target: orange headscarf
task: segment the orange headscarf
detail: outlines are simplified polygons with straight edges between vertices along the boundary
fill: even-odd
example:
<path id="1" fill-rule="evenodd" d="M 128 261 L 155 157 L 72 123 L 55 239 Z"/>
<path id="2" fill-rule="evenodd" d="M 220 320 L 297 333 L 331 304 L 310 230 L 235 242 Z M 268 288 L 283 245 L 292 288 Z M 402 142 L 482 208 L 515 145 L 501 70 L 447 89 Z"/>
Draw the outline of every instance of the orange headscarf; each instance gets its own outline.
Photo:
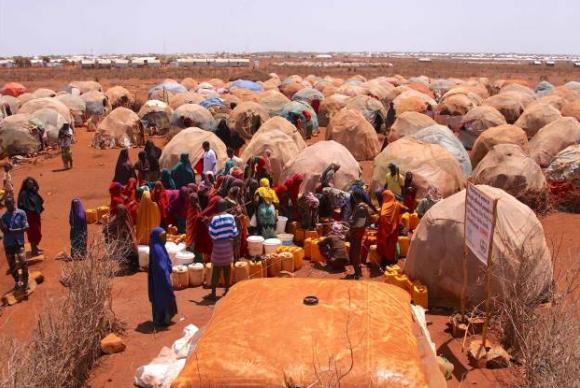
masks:
<path id="1" fill-rule="evenodd" d="M 400 214 L 401 206 L 395 199 L 393 192 L 389 190 L 385 190 L 383 193 L 383 200 L 380 212 L 379 222 L 377 248 L 380 255 L 389 257 L 394 256 L 398 234 L 398 229 L 400 221 Z"/>
<path id="2" fill-rule="evenodd" d="M 139 244 L 148 244 L 152 229 L 159 226 L 161 221 L 160 212 L 157 204 L 152 201 L 150 193 L 145 191 L 139 204 L 137 216 L 136 230 L 137 238 Z"/>

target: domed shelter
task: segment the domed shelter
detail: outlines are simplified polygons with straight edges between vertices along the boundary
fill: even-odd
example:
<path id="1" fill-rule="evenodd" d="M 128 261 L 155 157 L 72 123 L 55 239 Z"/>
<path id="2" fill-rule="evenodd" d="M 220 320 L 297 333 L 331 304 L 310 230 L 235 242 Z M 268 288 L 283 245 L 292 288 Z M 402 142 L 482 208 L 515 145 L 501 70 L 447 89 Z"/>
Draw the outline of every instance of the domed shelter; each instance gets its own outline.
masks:
<path id="1" fill-rule="evenodd" d="M 284 94 L 287 98 L 291 99 L 293 95 L 305 87 L 301 82 L 292 81 L 287 83 L 283 82 L 282 83 L 279 87 L 280 92 Z"/>
<path id="2" fill-rule="evenodd" d="M 429 81 L 425 79 L 425 82 L 411 82 L 405 85 L 405 86 L 409 88 L 417 91 L 427 96 L 432 99 L 434 99 L 434 95 L 432 90 L 429 87 Z"/>
<path id="3" fill-rule="evenodd" d="M 508 298 L 513 294 L 516 280 L 526 276 L 528 286 L 519 291 L 525 300 L 537 300 L 550 290 L 553 279 L 551 256 L 546 242 L 542 225 L 531 209 L 503 190 L 479 184 L 477 188 L 493 198 L 497 199 L 497 218 L 493 237 L 492 256 L 493 263 L 490 289 L 492 298 Z M 404 271 L 411 279 L 418 280 L 429 289 L 429 306 L 459 308 L 463 284 L 464 231 L 465 203 L 466 191 L 464 190 L 435 204 L 425 215 L 413 235 Z M 481 280 L 485 278 L 487 266 L 468 250 L 467 257 L 468 277 L 466 295 L 466 303 L 469 308 L 479 305 L 486 299 L 486 282 Z"/>
<path id="4" fill-rule="evenodd" d="M 393 142 L 406 136 L 411 136 L 422 129 L 437 124 L 432 118 L 424 114 L 412 111 L 407 111 L 398 116 L 390 129 L 388 136 L 388 143 Z"/>
<path id="5" fill-rule="evenodd" d="M 263 106 L 268 112 L 270 116 L 280 116 L 284 107 L 291 100 L 277 90 L 269 90 L 261 93 L 257 96 L 257 102 Z"/>
<path id="6" fill-rule="evenodd" d="M 54 97 L 56 96 L 56 92 L 54 90 L 46 88 L 37 88 L 32 94 L 34 99 L 35 98 Z"/>
<path id="7" fill-rule="evenodd" d="M 523 129 L 526 133 L 529 139 L 533 137 L 541 128 L 554 121 L 562 117 L 560 111 L 547 103 L 534 103 L 529 105 L 515 123 L 515 125 Z"/>
<path id="8" fill-rule="evenodd" d="M 99 124 L 95 135 L 95 139 L 92 145 L 101 148 L 126 147 L 136 144 L 136 138 L 139 133 L 141 123 L 138 115 L 130 109 L 123 107 L 118 107 L 111 111 Z"/>
<path id="9" fill-rule="evenodd" d="M 336 89 L 336 93 L 346 95 L 350 97 L 354 97 L 366 94 L 367 90 L 367 89 L 359 84 L 354 83 L 350 82 L 351 83 L 345 83 L 340 86 Z"/>
<path id="10" fill-rule="evenodd" d="M 229 90 L 229 94 L 236 96 L 241 102 L 248 101 L 250 101 L 257 102 L 259 93 L 261 92 L 252 91 L 247 89 L 241 88 L 233 88 Z"/>
<path id="11" fill-rule="evenodd" d="M 45 108 L 37 110 L 30 115 L 31 119 L 41 124 L 41 125 L 44 130 L 44 138 L 47 145 L 53 146 L 57 144 L 58 140 L 58 135 L 60 130 L 64 125 L 68 123 L 67 121 L 61 114 L 54 110 L 49 108 Z"/>
<path id="12" fill-rule="evenodd" d="M 189 91 L 184 93 L 179 93 L 172 95 L 169 99 L 169 106 L 174 110 L 183 105 L 188 104 L 199 104 L 205 100 L 205 97 L 199 94 L 194 92 Z"/>
<path id="13" fill-rule="evenodd" d="M 61 94 L 54 97 L 68 107 L 74 119 L 75 126 L 82 126 L 84 123 L 86 111 L 86 104 L 84 100 L 79 96 L 66 93 L 67 94 Z"/>
<path id="14" fill-rule="evenodd" d="M 171 117 L 171 125 L 180 128 L 197 127 L 206 130 L 212 130 L 214 127 L 214 120 L 213 116 L 209 110 L 197 104 L 184 104 L 177 108 L 173 113 Z"/>
<path id="15" fill-rule="evenodd" d="M 423 113 L 426 111 L 427 105 L 431 105 L 432 107 L 436 107 L 437 105 L 436 101 L 428 96 L 422 93 L 415 90 L 407 90 L 398 95 L 393 101 L 397 115 L 397 116 L 405 112 L 409 111 L 413 111 Z"/>
<path id="16" fill-rule="evenodd" d="M 222 169 L 227 158 L 226 147 L 224 143 L 212 132 L 193 127 L 182 130 L 171 139 L 163 149 L 160 161 L 160 167 L 170 169 L 178 162 L 181 154 L 188 154 L 192 166 L 195 166 L 199 160 L 203 157 L 203 150 L 202 146 L 203 142 L 208 141 L 216 154 L 218 161 L 217 166 L 218 170 Z"/>
<path id="17" fill-rule="evenodd" d="M 547 95 L 548 95 L 554 91 L 555 87 L 554 85 L 547 81 L 544 80 L 539 83 L 538 84 L 535 89 L 535 94 L 539 96 L 540 97 Z"/>
<path id="18" fill-rule="evenodd" d="M 181 86 L 182 84 L 186 89 L 191 90 L 196 90 L 199 84 L 198 83 L 195 79 L 189 77 L 185 77 L 181 82 Z"/>
<path id="19" fill-rule="evenodd" d="M 33 99 L 34 99 L 32 93 L 25 92 L 17 97 L 18 102 L 19 100 L 20 106 L 21 106 L 25 104 L 27 102 Z"/>
<path id="20" fill-rule="evenodd" d="M 186 87 L 174 81 L 170 82 L 164 82 L 153 87 L 149 89 L 148 96 L 149 100 L 151 100 L 164 94 L 170 93 L 171 95 L 179 93 L 184 93 L 188 91 Z M 170 80 L 165 80 L 168 81 Z"/>
<path id="21" fill-rule="evenodd" d="M 35 154 L 41 150 L 41 138 L 43 129 L 41 123 L 32 119 L 31 114 L 26 114 L 18 113 L 0 120 L 0 149 L 3 155 L 11 157 L 17 155 L 23 155 L 23 156 Z"/>
<path id="22" fill-rule="evenodd" d="M 366 94 L 378 100 L 386 107 L 396 98 L 397 94 L 393 85 L 387 81 L 380 79 L 373 79 L 362 85 L 367 91 Z"/>
<path id="23" fill-rule="evenodd" d="M 237 132 L 243 139 L 247 140 L 251 139 L 254 133 L 259 129 L 261 125 L 269 119 L 269 114 L 263 106 L 256 102 L 250 101 L 239 103 L 230 114 L 227 121 L 228 126 L 233 132 Z"/>
<path id="24" fill-rule="evenodd" d="M 484 131 L 489 128 L 507 124 L 504 116 L 496 109 L 490 106 L 478 106 L 469 111 L 462 117 L 460 130 L 458 136 L 459 139 L 466 149 L 472 149 L 474 143 L 481 134 Z"/>
<path id="25" fill-rule="evenodd" d="M 8 95 L 0 95 L 0 117 L 1 119 L 4 110 L 7 115 L 16 114 L 20 106 L 20 101 L 15 97 Z M 6 107 L 7 105 L 10 111 L 10 112 L 6 111 Z M 1 108 L 4 107 L 4 109 Z"/>
<path id="26" fill-rule="evenodd" d="M 516 83 L 511 83 L 504 86 L 500 88 L 499 94 L 506 93 L 513 93 L 518 94 L 525 95 L 529 97 L 529 99 L 533 100 L 536 99 L 536 93 L 532 89 L 527 86 Z"/>
<path id="27" fill-rule="evenodd" d="M 336 173 L 334 177 L 335 186 L 340 189 L 345 189 L 355 180 L 361 179 L 362 171 L 359 164 L 347 148 L 335 141 L 321 141 L 307 147 L 303 150 L 291 161 L 286 165 L 282 173 L 281 180 L 282 181 L 295 174 L 304 174 L 304 180 L 300 189 L 300 193 L 310 192 L 314 192 L 316 187 L 320 184 L 320 178 L 323 171 L 332 163 L 340 164 L 340 169 Z"/>
<path id="28" fill-rule="evenodd" d="M 413 172 L 413 181 L 418 190 L 417 197 L 423 199 L 429 187 L 435 187 L 444 198 L 451 195 L 465 187 L 465 178 L 461 165 L 446 149 L 439 145 L 423 142 L 411 137 L 405 137 L 391 143 L 375 157 L 372 179 L 372 189 L 383 188 L 389 164 L 393 163 L 399 167 L 401 173 Z"/>
<path id="29" fill-rule="evenodd" d="M 451 153 L 460 164 L 463 170 L 465 176 L 471 175 L 472 167 L 469 156 L 462 144 L 448 127 L 439 124 L 435 124 L 421 130 L 414 134 L 413 137 L 426 143 L 437 144 L 441 146 Z"/>
<path id="30" fill-rule="evenodd" d="M 367 95 L 359 95 L 361 96 L 352 97 L 347 103 L 346 108 L 351 109 L 358 110 L 373 127 L 377 133 L 379 132 L 385 120 L 387 112 L 383 104 L 378 100 Z"/>
<path id="31" fill-rule="evenodd" d="M 251 81 L 249 80 L 240 79 L 233 81 L 230 86 L 230 89 L 234 89 L 236 88 L 249 90 L 255 92 L 259 92 L 263 91 L 263 87 L 257 82 Z"/>
<path id="32" fill-rule="evenodd" d="M 567 147 L 561 151 L 554 157 L 549 165 L 545 170 L 546 177 L 551 187 L 552 195 L 552 201 L 561 208 L 568 211 L 576 212 L 580 212 L 580 144 L 576 144 Z"/>
<path id="33" fill-rule="evenodd" d="M 299 151 L 301 151 L 306 148 L 306 144 L 302 136 L 298 130 L 294 125 L 284 118 L 279 116 L 276 116 L 269 119 L 264 123 L 261 126 L 258 130 L 254 135 L 255 136 L 263 132 L 266 132 L 274 130 L 278 130 L 283 132 L 289 136 L 294 142 L 297 146 Z"/>
<path id="34" fill-rule="evenodd" d="M 253 156 L 263 155 L 266 150 L 271 150 L 270 162 L 272 169 L 272 185 L 279 183 L 281 175 L 285 165 L 298 155 L 301 151 L 291 137 L 279 129 L 274 129 L 267 131 L 258 131 L 244 149 L 241 156 L 245 164 Z"/>
<path id="35" fill-rule="evenodd" d="M 487 106 L 491 106 L 497 110 L 503 115 L 506 120 L 507 124 L 514 124 L 517 120 L 524 110 L 524 106 L 520 99 L 516 97 L 513 93 L 502 93 L 490 97 L 484 100 L 482 104 Z"/>
<path id="36" fill-rule="evenodd" d="M 472 175 L 472 183 L 477 184 L 483 184 L 502 189 L 533 209 L 537 210 L 541 210 L 545 209 L 547 197 L 547 183 L 540 166 L 517 145 L 513 144 L 498 144 L 492 148 L 477 166 Z"/>
<path id="37" fill-rule="evenodd" d="M 339 94 L 332 94 L 324 99 L 321 103 L 318 114 L 319 125 L 323 127 L 328 126 L 330 119 L 334 114 L 340 110 L 345 107 L 351 97 L 345 95 Z"/>
<path id="38" fill-rule="evenodd" d="M 39 98 L 37 99 L 33 99 L 23 104 L 18 111 L 18 113 L 29 114 L 41 109 L 47 108 L 52 109 L 56 111 L 60 114 L 66 119 L 68 123 L 73 124 L 73 119 L 69 109 L 65 104 L 58 100 L 54 98 Z"/>
<path id="39" fill-rule="evenodd" d="M 529 150 L 528 141 L 526 133 L 520 128 L 513 125 L 506 124 L 490 128 L 482 132 L 475 142 L 472 149 L 471 156 L 472 167 L 475 168 L 478 164 L 492 148 L 498 144 L 514 144 L 520 146 L 524 153 L 528 154 Z"/>
<path id="40" fill-rule="evenodd" d="M 0 89 L 0 94 L 3 95 L 7 95 L 15 97 L 17 97 L 26 92 L 26 90 L 27 90 L 25 86 L 19 83 L 15 82 L 10 82 L 6 84 Z"/>
<path id="41" fill-rule="evenodd" d="M 170 127 L 170 121 L 173 111 L 166 102 L 158 100 L 148 100 L 143 104 L 138 113 L 144 127 L 149 128 L 155 127 L 159 131 L 162 133 L 166 132 Z"/>
<path id="42" fill-rule="evenodd" d="M 304 102 L 308 104 L 313 108 L 316 113 L 318 113 L 320 106 L 321 102 L 324 100 L 324 96 L 321 92 L 314 88 L 305 88 L 295 93 L 292 97 L 292 101 L 300 101 Z"/>
<path id="43" fill-rule="evenodd" d="M 65 91 L 72 94 L 82 94 L 87 93 L 91 91 L 95 91 L 102 92 L 103 89 L 100 83 L 95 81 L 74 81 L 65 86 Z M 74 92 L 75 88 L 79 92 Z"/>
<path id="44" fill-rule="evenodd" d="M 107 97 L 104 93 L 94 90 L 82 94 L 81 97 L 85 102 L 86 106 L 86 115 L 92 115 L 101 116 L 106 114 L 111 111 L 111 106 Z"/>
<path id="45" fill-rule="evenodd" d="M 575 118 L 569 117 L 565 117 L 554 121 L 539 130 L 535 136 L 529 142 L 530 156 L 543 168 L 547 167 L 555 156 L 566 147 L 580 143 L 580 123 Z"/>
<path id="46" fill-rule="evenodd" d="M 346 107 L 337 112 L 331 119 L 326 131 L 326 140 L 334 140 L 346 147 L 358 161 L 373 159 L 380 151 L 381 147 L 376 131 L 363 115 L 360 111 Z"/>
<path id="47" fill-rule="evenodd" d="M 561 112 L 562 116 L 569 117 L 573 117 L 580 121 L 580 98 L 568 103 L 567 103 L 562 107 Z"/>
<path id="48" fill-rule="evenodd" d="M 462 116 L 471 110 L 476 106 L 476 103 L 465 94 L 454 94 L 444 99 L 435 107 L 435 112 L 440 115 L 447 116 Z"/>
<path id="49" fill-rule="evenodd" d="M 105 94 L 110 104 L 113 109 L 121 106 L 126 107 L 130 107 L 135 101 L 134 95 L 125 88 L 117 85 L 110 88 L 106 90 Z"/>
<path id="50" fill-rule="evenodd" d="M 299 101 L 292 101 L 284 105 L 281 116 L 285 118 L 298 128 L 301 131 L 302 135 L 305 139 L 309 139 L 312 135 L 317 133 L 319 127 L 317 114 L 309 104 Z"/>

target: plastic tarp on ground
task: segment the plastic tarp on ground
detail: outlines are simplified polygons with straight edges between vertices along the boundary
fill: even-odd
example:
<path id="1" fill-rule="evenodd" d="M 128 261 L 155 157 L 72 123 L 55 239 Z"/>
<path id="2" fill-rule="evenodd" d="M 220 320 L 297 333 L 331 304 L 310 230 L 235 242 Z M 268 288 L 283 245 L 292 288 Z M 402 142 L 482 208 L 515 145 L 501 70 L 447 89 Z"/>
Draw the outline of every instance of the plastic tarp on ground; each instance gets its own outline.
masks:
<path id="1" fill-rule="evenodd" d="M 19 83 L 15 82 L 10 82 L 6 84 L 0 90 L 0 94 L 3 95 L 8 95 L 10 96 L 17 97 L 26 92 L 26 87 L 23 85 Z"/>
<path id="2" fill-rule="evenodd" d="M 568 146 L 580 143 L 580 123 L 575 118 L 565 117 L 552 122 L 538 131 L 538 132 L 529 142 L 530 156 L 543 168 L 549 165 L 553 158 L 557 154 Z"/>
<path id="3" fill-rule="evenodd" d="M 291 176 L 297 174 L 304 174 L 304 180 L 300 189 L 300 193 L 313 192 L 320 181 L 321 174 L 331 163 L 335 163 L 341 166 L 335 175 L 335 186 L 340 189 L 345 189 L 354 181 L 360 179 L 362 175 L 362 171 L 359 164 L 347 148 L 335 141 L 320 141 L 307 147 L 303 150 L 291 161 L 285 166 L 281 179 L 282 181 Z"/>
<path id="4" fill-rule="evenodd" d="M 567 103 L 562 107 L 561 112 L 562 116 L 569 117 L 573 117 L 580 121 L 580 98 L 568 103 Z"/>
<path id="5" fill-rule="evenodd" d="M 103 90 L 101 84 L 95 81 L 74 81 L 70 83 L 65 87 L 66 91 L 72 94 L 74 88 L 76 89 L 82 94 L 92 91 L 97 91 L 102 92 Z"/>
<path id="6" fill-rule="evenodd" d="M 498 144 L 492 148 L 480 162 L 477 167 L 473 172 L 472 179 L 472 183 L 477 184 L 483 184 L 502 189 L 512 195 L 519 200 L 534 209 L 539 210 L 544 208 L 547 197 L 547 183 L 540 166 L 517 145 L 513 144 Z"/>
<path id="7" fill-rule="evenodd" d="M 334 140 L 343 145 L 351 152 L 355 159 L 360 161 L 373 159 L 381 150 L 381 146 L 376 131 L 363 115 L 360 111 L 346 107 L 337 112 L 331 119 L 326 131 L 326 140 Z"/>
<path id="8" fill-rule="evenodd" d="M 529 147 L 526 133 L 520 128 L 513 125 L 506 124 L 495 127 L 489 128 L 482 132 L 475 142 L 471 152 L 471 157 L 472 167 L 475 168 L 478 164 L 493 147 L 498 144 L 515 144 L 521 147 L 525 154 L 529 154 Z"/>
<path id="9" fill-rule="evenodd" d="M 306 148 L 306 144 L 301 134 L 294 125 L 284 118 L 279 116 L 276 116 L 269 119 L 264 123 L 261 126 L 258 130 L 254 135 L 255 136 L 261 133 L 270 131 L 275 130 L 279 130 L 283 132 L 289 136 L 294 142 L 297 146 L 299 151 L 301 151 Z"/>
<path id="10" fill-rule="evenodd" d="M 61 94 L 54 97 L 68 107 L 74 119 L 75 126 L 81 126 L 84 122 L 84 118 L 86 110 L 86 104 L 84 100 L 79 96 L 74 95 L 66 93 L 67 94 Z"/>
<path id="11" fill-rule="evenodd" d="M 36 111 L 29 115 L 31 118 L 41 123 L 44 130 L 44 138 L 47 144 L 53 146 L 57 144 L 59 131 L 64 125 L 67 121 L 63 116 L 56 111 L 48 108 L 44 108 Z"/>
<path id="12" fill-rule="evenodd" d="M 491 197 L 499 199 L 497 206 L 497 220 L 493 238 L 492 259 L 491 295 L 499 298 L 508 297 L 515 291 L 516 280 L 524 275 L 527 279 L 527 287 L 517 291 L 527 300 L 531 300 L 544 294 L 551 286 L 553 279 L 551 255 L 545 240 L 543 226 L 531 209 L 503 190 L 483 185 L 476 186 Z M 459 307 L 463 280 L 465 193 L 462 191 L 437 203 L 424 216 L 412 238 L 404 270 L 411 279 L 418 280 L 429 288 L 429 306 Z M 486 265 L 468 251 L 468 285 L 466 293 L 467 307 L 472 307 L 484 301 L 486 294 L 485 279 Z"/>
<path id="13" fill-rule="evenodd" d="M 284 107 L 290 100 L 285 95 L 281 93 L 277 90 L 268 90 L 268 91 L 261 93 L 257 96 L 257 100 L 268 112 L 270 116 L 277 116 L 281 115 Z"/>
<path id="14" fill-rule="evenodd" d="M 411 137 L 405 137 L 390 144 L 375 157 L 372 179 L 372 189 L 383 188 L 389 164 L 393 163 L 398 166 L 402 174 L 411 171 L 413 175 L 413 180 L 418 190 L 417 195 L 418 199 L 423 198 L 430 186 L 437 188 L 443 197 L 450 196 L 465 187 L 465 177 L 461 165 L 443 146 L 423 142 Z"/>
<path id="15" fill-rule="evenodd" d="M 231 89 L 236 88 L 246 89 L 252 91 L 256 92 L 260 92 L 263 90 L 262 85 L 256 82 L 248 80 L 240 79 L 237 80 L 232 82 L 230 87 Z"/>
<path id="16" fill-rule="evenodd" d="M 319 127 L 318 118 L 316 113 L 312 107 L 308 104 L 300 101 L 291 101 L 284 106 L 282 112 L 281 116 L 285 118 L 294 124 L 297 117 L 301 120 L 302 124 L 302 129 L 307 132 L 302 134 L 306 138 L 308 133 L 312 134 L 317 132 Z M 308 116 L 303 112 L 308 112 Z"/>
<path id="17" fill-rule="evenodd" d="M 351 98 L 347 103 L 346 108 L 358 110 L 375 129 L 377 131 L 379 131 L 386 118 L 387 112 L 383 104 L 375 98 L 366 95 L 362 95 Z"/>
<path id="18" fill-rule="evenodd" d="M 560 111 L 549 104 L 545 103 L 534 103 L 529 105 L 515 123 L 515 125 L 523 129 L 527 133 L 528 138 L 532 138 L 541 128 L 554 121 L 562 117 Z"/>
<path id="19" fill-rule="evenodd" d="M 471 175 L 472 169 L 470 158 L 463 145 L 449 128 L 442 125 L 436 124 L 423 129 L 422 129 L 413 135 L 413 137 L 423 142 L 440 145 L 452 154 L 461 165 L 465 176 Z"/>
<path id="20" fill-rule="evenodd" d="M 327 126 L 332 116 L 341 109 L 345 107 L 350 97 L 345 95 L 339 94 L 332 94 L 324 99 L 321 103 L 318 114 L 319 124 L 320 126 L 325 127 Z"/>
<path id="21" fill-rule="evenodd" d="M 95 137 L 101 140 L 99 146 L 104 145 L 110 147 L 128 147 L 135 143 L 135 138 L 139 132 L 140 124 L 139 116 L 130 109 L 123 107 L 118 107 L 113 110 L 99 123 Z"/>
<path id="22" fill-rule="evenodd" d="M 214 118 L 209 110 L 197 104 L 185 104 L 178 107 L 173 113 L 171 117 L 171 125 L 180 128 L 197 127 L 206 130 L 210 130 L 214 129 Z"/>
<path id="23" fill-rule="evenodd" d="M 73 123 L 73 119 L 70 111 L 68 107 L 62 102 L 55 98 L 39 98 L 37 99 L 33 99 L 23 104 L 18 111 L 18 113 L 29 114 L 41 109 L 47 108 L 55 110 L 65 118 L 71 124 Z"/>
<path id="24" fill-rule="evenodd" d="M 173 137 L 163 149 L 160 161 L 161 168 L 172 168 L 179 160 L 181 154 L 188 154 L 192 166 L 195 166 L 202 157 L 204 152 L 202 146 L 203 142 L 208 141 L 216 154 L 218 160 L 217 169 L 222 169 L 227 158 L 226 145 L 212 132 L 195 127 L 191 127 L 181 131 Z"/>
<path id="25" fill-rule="evenodd" d="M 143 104 L 138 113 L 138 115 L 144 124 L 146 128 L 153 126 L 160 130 L 165 130 L 170 128 L 170 119 L 173 112 L 170 106 L 166 103 L 162 101 L 158 100 L 148 100 Z"/>
<path id="26" fill-rule="evenodd" d="M 105 95 L 106 95 L 111 106 L 115 108 L 119 106 L 123 106 L 127 107 L 131 104 L 134 103 L 135 99 L 134 95 L 125 88 L 121 86 L 117 85 L 106 90 Z"/>
<path id="27" fill-rule="evenodd" d="M 515 123 L 524 110 L 524 105 L 517 96 L 512 93 L 506 92 L 507 93 L 498 94 L 490 97 L 484 100 L 482 104 L 485 105 L 490 106 L 498 110 L 505 118 L 507 123 L 511 124 Z"/>
<path id="28" fill-rule="evenodd" d="M 86 113 L 89 115 L 96 115 L 101 116 L 106 114 L 111 111 L 111 106 L 106 95 L 99 91 L 94 90 L 82 94 L 81 97 L 85 102 L 86 106 Z"/>
<path id="29" fill-rule="evenodd" d="M 397 117 L 390 129 L 388 136 L 388 141 L 393 142 L 404 137 L 413 135 L 420 130 L 436 124 L 436 122 L 430 117 L 422 113 L 411 111 L 403 113 Z"/>
<path id="30" fill-rule="evenodd" d="M 442 387 L 446 384 L 434 366 L 436 362 L 431 350 L 425 351 L 418 336 L 411 308 L 409 294 L 397 287 L 378 282 L 349 282 L 333 279 L 290 279 L 273 278 L 248 280 L 236 284 L 229 293 L 217 306 L 209 325 L 197 344 L 180 375 L 172 384 L 172 388 L 243 386 L 267 387 L 280 386 L 302 387 L 313 386 Z M 309 295 L 316 295 L 320 303 L 313 306 L 304 305 L 303 299 Z M 277 319 L 282 316 L 287 316 L 293 319 Z"/>
<path id="31" fill-rule="evenodd" d="M 20 113 L 8 117 L 0 121 L 0 149 L 2 153 L 9 156 L 20 155 L 26 155 L 35 153 L 41 150 L 40 134 L 43 129 L 41 123 L 32 119 L 31 114 L 20 114 Z"/>
<path id="32" fill-rule="evenodd" d="M 263 155 L 265 151 L 269 149 L 272 153 L 270 159 L 272 170 L 272 185 L 276 184 L 281 181 L 279 180 L 285 165 L 293 159 L 301 151 L 291 137 L 281 130 L 277 129 L 273 129 L 268 131 L 257 132 L 252 138 L 243 151 L 241 157 L 245 164 L 252 156 L 259 156 Z"/>
<path id="33" fill-rule="evenodd" d="M 496 109 L 490 106 L 478 106 L 468 112 L 462 117 L 461 126 L 458 137 L 466 149 L 471 149 L 475 142 L 482 132 L 489 128 L 507 124 L 504 116 Z"/>
<path id="34" fill-rule="evenodd" d="M 269 115 L 267 111 L 263 106 L 256 102 L 250 101 L 239 103 L 230 114 L 227 121 L 228 128 L 233 131 L 238 133 L 243 139 L 247 140 L 251 139 L 254 133 L 258 130 L 261 125 L 269 119 Z"/>

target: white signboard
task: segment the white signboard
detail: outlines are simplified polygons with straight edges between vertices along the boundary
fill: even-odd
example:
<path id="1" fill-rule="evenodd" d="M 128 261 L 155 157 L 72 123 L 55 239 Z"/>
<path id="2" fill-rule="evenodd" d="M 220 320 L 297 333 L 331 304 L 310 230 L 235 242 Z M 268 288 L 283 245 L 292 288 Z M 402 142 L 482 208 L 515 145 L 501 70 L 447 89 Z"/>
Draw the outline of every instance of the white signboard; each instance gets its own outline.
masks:
<path id="1" fill-rule="evenodd" d="M 465 209 L 465 242 L 467 246 L 478 259 L 487 265 L 488 260 L 492 243 L 495 220 L 495 200 L 491 198 L 472 184 L 468 183 L 466 192 Z"/>

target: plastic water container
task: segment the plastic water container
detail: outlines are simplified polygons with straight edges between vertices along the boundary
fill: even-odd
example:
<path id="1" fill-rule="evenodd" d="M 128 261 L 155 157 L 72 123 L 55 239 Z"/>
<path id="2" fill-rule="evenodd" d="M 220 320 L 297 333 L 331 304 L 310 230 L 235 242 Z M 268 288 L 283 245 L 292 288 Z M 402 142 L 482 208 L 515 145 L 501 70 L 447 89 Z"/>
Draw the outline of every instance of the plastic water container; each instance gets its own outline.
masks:
<path id="1" fill-rule="evenodd" d="M 234 275 L 235 281 L 236 283 L 245 280 L 249 279 L 250 275 L 248 262 L 244 261 L 239 261 L 234 264 Z"/>
<path id="2" fill-rule="evenodd" d="M 149 262 L 150 247 L 147 245 L 139 245 L 138 248 L 138 259 L 140 268 L 148 268 Z"/>
<path id="3" fill-rule="evenodd" d="M 399 236 L 398 238 L 398 242 L 400 250 L 400 256 L 402 257 L 406 257 L 408 253 L 410 242 L 410 241 L 409 237 L 405 236 Z"/>
<path id="4" fill-rule="evenodd" d="M 262 278 L 263 276 L 263 268 L 262 261 L 249 261 L 248 263 L 249 273 L 249 277 L 253 279 L 254 278 Z"/>
<path id="5" fill-rule="evenodd" d="M 176 253 L 175 258 L 176 264 L 181 265 L 188 265 L 193 263 L 195 258 L 195 257 L 194 253 L 184 250 L 183 250 Z"/>
<path id="6" fill-rule="evenodd" d="M 284 271 L 290 272 L 294 272 L 294 255 L 290 252 L 283 252 L 278 254 L 279 257 L 281 261 L 281 270 Z"/>
<path id="7" fill-rule="evenodd" d="M 97 210 L 95 209 L 87 209 L 85 213 L 86 215 L 86 219 L 88 224 L 92 224 L 97 222 L 98 219 L 97 214 Z"/>
<path id="8" fill-rule="evenodd" d="M 172 285 L 174 289 L 179 290 L 187 288 L 189 285 L 189 279 L 188 270 L 186 266 L 179 265 L 173 267 L 173 271 L 171 275 Z"/>
<path id="9" fill-rule="evenodd" d="M 277 234 L 281 234 L 285 233 L 286 229 L 286 225 L 288 221 L 288 218 L 283 216 L 278 216 L 277 219 L 276 232 Z"/>
<path id="10" fill-rule="evenodd" d="M 248 252 L 250 256 L 260 256 L 263 254 L 263 250 L 264 238 L 261 236 L 250 236 L 247 238 L 248 248 Z"/>
<path id="11" fill-rule="evenodd" d="M 189 285 L 192 287 L 197 287 L 202 285 L 203 284 L 204 272 L 204 265 L 201 263 L 196 263 L 188 265 L 188 271 Z"/>
<path id="12" fill-rule="evenodd" d="M 97 219 L 100 220 L 101 220 L 104 215 L 109 214 L 110 209 L 109 208 L 108 206 L 100 206 L 96 208 L 97 215 Z"/>
<path id="13" fill-rule="evenodd" d="M 280 233 L 282 234 L 278 234 L 277 237 L 281 242 L 283 246 L 289 246 L 293 245 L 294 236 L 293 234 L 285 233 Z"/>
<path id="14" fill-rule="evenodd" d="M 418 281 L 414 281 L 412 285 L 411 292 L 412 301 L 417 305 L 419 305 L 428 310 L 428 290 L 426 286 L 422 284 Z"/>
<path id="15" fill-rule="evenodd" d="M 281 259 L 278 254 L 272 254 L 271 256 L 267 256 L 265 260 L 265 263 L 267 267 L 267 276 L 270 277 L 277 277 L 279 276 L 282 269 L 281 263 Z"/>
<path id="16" fill-rule="evenodd" d="M 168 253 L 169 257 L 171 261 L 174 265 L 176 264 L 176 260 L 175 258 L 177 253 L 181 251 L 183 249 L 179 249 L 177 245 L 178 244 L 176 244 L 172 242 L 167 242 L 165 245 L 165 247 Z"/>
<path id="17" fill-rule="evenodd" d="M 266 239 L 263 243 L 264 250 L 266 255 L 270 254 L 275 253 L 278 247 L 282 245 L 282 243 L 280 239 L 276 238 L 272 238 L 270 239 Z"/>

